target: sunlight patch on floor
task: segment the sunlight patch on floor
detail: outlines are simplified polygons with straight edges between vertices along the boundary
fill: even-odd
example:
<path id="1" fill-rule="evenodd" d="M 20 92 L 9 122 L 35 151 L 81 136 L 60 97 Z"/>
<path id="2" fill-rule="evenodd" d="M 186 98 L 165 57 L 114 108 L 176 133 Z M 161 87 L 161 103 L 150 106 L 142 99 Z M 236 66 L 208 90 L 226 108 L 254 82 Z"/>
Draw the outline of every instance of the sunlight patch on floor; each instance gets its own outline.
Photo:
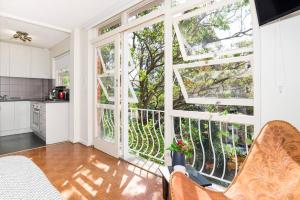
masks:
<path id="1" fill-rule="evenodd" d="M 95 196 L 97 194 L 97 190 L 94 190 L 92 186 L 91 186 L 82 179 L 83 178 L 78 177 L 77 179 L 76 177 L 76 182 L 82 186 L 85 190 L 93 196 Z"/>
<path id="2" fill-rule="evenodd" d="M 134 196 L 142 194 L 146 192 L 146 187 L 145 185 L 141 185 L 140 182 L 143 180 L 137 176 L 134 176 L 130 181 L 122 193 L 122 195 L 127 196 L 127 195 L 130 196 Z"/>
<path id="3" fill-rule="evenodd" d="M 122 188 L 128 179 L 128 176 L 127 175 L 123 175 L 120 183 L 120 188 Z"/>
<path id="4" fill-rule="evenodd" d="M 102 163 L 103 162 L 97 161 L 93 161 L 92 165 L 93 165 L 98 168 L 104 171 L 104 172 L 108 172 L 108 171 L 110 168 L 111 167 L 107 165 Z"/>
<path id="5" fill-rule="evenodd" d="M 111 184 L 110 184 L 107 186 L 106 193 L 109 193 L 111 188 Z"/>
<path id="6" fill-rule="evenodd" d="M 65 180 L 63 184 L 61 185 L 62 187 L 66 186 L 69 182 L 68 180 Z"/>
<path id="7" fill-rule="evenodd" d="M 103 178 L 99 177 L 96 181 L 95 179 L 95 184 L 100 186 L 103 182 L 105 180 Z"/>
<path id="8" fill-rule="evenodd" d="M 81 174 L 85 176 L 86 176 L 92 171 L 89 169 L 83 169 L 82 171 L 81 169 Z"/>
<path id="9" fill-rule="evenodd" d="M 61 193 L 64 199 L 75 199 L 72 197 L 76 196 L 80 196 L 80 200 L 87 200 L 87 198 L 82 195 L 74 186 L 71 186 L 71 189 L 63 190 Z"/>
<path id="10" fill-rule="evenodd" d="M 112 176 L 115 177 L 117 173 L 117 169 L 116 171 L 115 169 Z"/>

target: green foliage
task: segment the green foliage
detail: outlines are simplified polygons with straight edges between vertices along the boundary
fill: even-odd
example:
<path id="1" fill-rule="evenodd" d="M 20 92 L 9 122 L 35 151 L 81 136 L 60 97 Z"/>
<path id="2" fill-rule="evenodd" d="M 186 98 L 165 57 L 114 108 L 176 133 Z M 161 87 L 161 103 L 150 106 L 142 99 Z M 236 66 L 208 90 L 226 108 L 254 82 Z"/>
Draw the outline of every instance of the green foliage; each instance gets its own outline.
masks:
<path id="1" fill-rule="evenodd" d="M 188 52 L 188 55 L 196 55 L 202 53 L 213 52 L 225 48 L 223 41 L 227 41 L 227 42 L 231 39 L 243 38 L 246 42 L 243 41 L 244 45 L 247 44 L 250 46 L 253 42 L 249 42 L 248 36 L 252 34 L 252 28 L 246 26 L 247 22 L 242 23 L 252 17 L 250 15 L 250 11 L 249 0 L 240 2 L 225 6 L 220 9 L 203 13 L 180 21 L 179 24 L 179 29 L 185 40 L 185 47 Z M 234 32 L 236 26 L 241 26 L 239 32 Z M 239 42 L 235 42 L 231 45 L 237 47 Z"/>
<path id="2" fill-rule="evenodd" d="M 145 28 L 139 31 L 133 32 L 130 36 L 130 52 L 133 62 L 135 69 L 132 73 L 133 77 L 131 81 L 135 89 L 138 99 L 138 105 L 135 107 L 142 108 L 159 109 L 163 109 L 164 105 L 164 38 L 164 26 L 162 22 L 160 22 Z"/>
<path id="3" fill-rule="evenodd" d="M 164 97 L 164 27 L 162 21 L 129 34 L 130 40 L 128 44 L 130 49 L 130 54 L 132 58 L 134 70 L 130 71 L 131 81 L 138 99 L 138 103 L 129 105 L 131 107 L 138 108 L 164 110 Z M 205 97 L 233 98 L 237 97 L 249 98 L 253 98 L 253 83 L 252 76 L 247 75 L 249 68 L 248 63 L 239 63 L 237 64 L 228 64 L 205 67 L 194 68 L 190 70 L 184 70 L 180 71 L 185 85 L 190 95 Z M 219 37 L 218 32 L 222 31 L 227 32 L 234 23 L 241 22 L 237 15 L 242 8 L 249 6 L 249 1 L 247 0 L 240 3 L 225 8 L 219 12 L 208 13 L 195 17 L 186 20 L 180 21 L 179 28 L 186 41 L 185 45 L 189 55 L 210 52 L 211 50 L 222 49 L 223 41 L 227 41 L 235 37 L 231 35 L 227 38 Z M 251 138 L 243 138 L 244 133 L 240 124 L 230 124 L 220 130 L 219 125 L 213 122 L 209 128 L 208 121 L 201 121 L 200 126 L 201 130 L 199 134 L 198 123 L 192 122 L 190 126 L 188 121 L 182 121 L 182 139 L 191 145 L 193 140 L 197 156 L 196 160 L 202 159 L 202 150 L 200 149 L 201 139 L 205 149 L 207 162 L 212 162 L 212 148 L 210 138 L 214 145 L 216 155 L 218 162 L 222 157 L 222 144 L 220 138 L 222 139 L 226 156 L 230 157 L 234 156 L 233 142 L 238 146 L 246 144 L 251 145 Z M 164 156 L 164 148 L 159 149 L 159 145 L 163 146 L 164 142 L 162 137 L 147 146 L 146 139 L 155 136 L 147 129 L 157 128 L 152 123 L 147 123 L 143 125 L 143 121 L 139 119 L 130 121 L 130 133 L 129 137 L 130 147 L 135 154 L 139 149 L 139 156 L 157 162 L 162 162 L 150 156 L 155 156 L 157 151 L 159 152 L 157 157 Z M 217 112 L 221 115 L 242 113 L 252 115 L 254 107 L 237 106 L 201 105 L 187 104 L 184 99 L 176 78 L 174 75 L 173 84 L 174 109 L 183 110 Z M 188 63 L 183 61 L 176 34 L 173 31 L 173 47 L 172 51 L 174 64 Z M 231 44 L 237 47 L 248 47 L 252 45 L 252 41 L 247 39 L 252 35 L 252 28 L 242 33 L 237 33 L 238 37 L 242 37 L 247 38 Z M 180 129 L 178 123 L 174 122 L 176 137 L 181 138 Z M 222 57 L 240 56 L 243 54 L 236 54 L 234 55 L 225 55 Z M 235 128 L 233 140 L 232 142 L 231 128 Z M 244 151 L 237 150 L 236 154 L 244 154 Z M 245 8 L 243 12 L 245 16 L 249 14 Z M 134 130 L 143 133 L 138 136 Z M 209 134 L 209 129 L 211 129 L 211 137 Z M 155 151 L 151 152 L 152 147 Z"/>
<path id="4" fill-rule="evenodd" d="M 106 69 L 111 70 L 112 70 L 116 67 L 114 66 L 115 62 L 115 47 L 114 43 L 111 43 L 107 44 L 101 47 L 101 55 Z"/>

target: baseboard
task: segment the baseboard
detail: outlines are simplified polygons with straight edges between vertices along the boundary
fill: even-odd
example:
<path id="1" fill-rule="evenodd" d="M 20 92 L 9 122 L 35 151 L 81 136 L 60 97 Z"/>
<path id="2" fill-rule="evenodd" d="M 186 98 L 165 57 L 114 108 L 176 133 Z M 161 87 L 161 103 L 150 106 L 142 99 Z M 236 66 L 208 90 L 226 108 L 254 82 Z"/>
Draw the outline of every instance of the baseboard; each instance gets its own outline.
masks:
<path id="1" fill-rule="evenodd" d="M 78 142 L 86 146 L 90 146 L 86 140 L 81 139 L 80 138 Z"/>
<path id="2" fill-rule="evenodd" d="M 19 134 L 33 132 L 30 128 L 26 128 L 24 129 L 13 130 L 5 131 L 0 132 L 0 136 L 6 136 Z"/>

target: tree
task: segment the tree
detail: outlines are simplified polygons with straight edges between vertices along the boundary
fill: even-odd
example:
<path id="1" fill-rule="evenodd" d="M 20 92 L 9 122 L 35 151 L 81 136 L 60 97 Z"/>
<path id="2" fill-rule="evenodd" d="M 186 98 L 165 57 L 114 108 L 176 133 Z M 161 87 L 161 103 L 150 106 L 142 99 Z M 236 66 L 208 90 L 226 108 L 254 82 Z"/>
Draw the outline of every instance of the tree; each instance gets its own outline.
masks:
<path id="1" fill-rule="evenodd" d="M 242 47 L 251 46 L 251 36 L 252 28 L 246 27 L 240 24 L 246 23 L 250 16 L 249 8 L 249 0 L 245 0 L 240 3 L 233 4 L 216 11 L 199 15 L 185 20 L 180 21 L 179 25 L 181 33 L 185 41 L 185 46 L 188 50 L 189 54 L 198 54 L 212 50 L 225 48 L 226 44 L 231 38 L 238 41 L 232 45 Z M 135 32 L 131 34 L 129 45 L 134 67 L 129 73 L 132 77 L 131 81 L 138 97 L 139 102 L 135 106 L 139 108 L 159 109 L 163 110 L 164 104 L 164 29 L 163 22 L 159 22 Z M 209 68 L 194 70 L 182 70 L 181 73 L 187 90 L 193 95 L 209 96 L 213 94 L 217 91 L 225 93 L 223 97 L 232 97 L 242 92 L 241 97 L 245 98 L 253 96 L 252 85 L 252 76 L 247 76 L 243 77 L 242 75 L 248 71 L 246 65 L 228 65 L 222 66 L 214 66 Z M 243 112 L 249 114 L 253 114 L 253 109 L 248 107 L 230 106 L 199 105 L 187 104 L 186 103 L 180 89 L 174 76 L 174 100 L 173 104 L 175 109 L 192 110 L 205 111 L 203 110 L 216 111 L 224 111 L 224 110 Z M 173 64 L 184 63 L 180 50 L 176 34 L 174 32 L 173 53 Z M 236 32 L 229 34 L 218 34 L 222 31 L 225 32 L 238 24 L 241 26 Z M 214 72 L 218 67 L 221 72 L 217 78 L 213 76 Z M 242 76 L 237 79 L 233 79 L 238 75 Z M 200 72 L 204 72 L 202 76 L 199 76 Z"/>
<path id="2" fill-rule="evenodd" d="M 242 2 L 227 6 L 217 11 L 206 13 L 184 20 L 179 23 L 179 27 L 182 35 L 185 41 L 184 45 L 188 55 L 195 55 L 212 51 L 225 50 L 229 48 L 228 44 L 238 47 L 247 47 L 252 45 L 252 38 L 251 40 L 252 29 L 248 22 L 250 16 L 249 5 L 249 0 L 243 0 Z M 138 98 L 138 103 L 129 105 L 134 108 L 164 110 L 164 97 L 164 26 L 163 22 L 159 22 L 132 33 L 128 42 L 132 59 L 130 71 L 131 82 Z M 253 96 L 252 83 L 253 83 L 252 76 L 246 76 L 249 69 L 248 63 L 240 63 L 219 65 L 190 69 L 184 69 L 180 71 L 181 76 L 188 91 L 189 95 L 208 97 L 217 95 L 222 98 L 230 98 L 238 96 L 244 98 L 250 98 Z M 217 157 L 217 163 L 221 163 L 223 158 L 220 144 L 220 139 L 229 144 L 235 142 L 237 146 L 242 140 L 246 140 L 243 127 L 234 127 L 236 125 L 230 124 L 222 125 L 224 130 L 220 131 L 220 124 L 212 121 L 210 129 L 208 120 L 203 121 L 184 119 L 181 123 L 177 117 L 174 121 L 174 128 L 175 134 L 179 137 L 178 133 L 183 132 L 184 139 L 189 140 L 194 139 L 195 150 L 197 154 L 197 160 L 204 159 L 200 149 L 199 128 L 202 130 L 203 144 L 207 151 L 206 160 L 212 163 L 212 148 L 210 143 L 209 128 L 214 134 L 212 139 L 215 146 Z M 253 112 L 253 107 L 235 106 L 201 105 L 189 104 L 186 103 L 175 76 L 174 77 L 173 95 L 174 94 L 173 103 L 174 109 L 200 111 L 223 112 L 223 113 L 238 112 L 251 115 Z M 141 156 L 147 159 L 153 159 L 146 156 L 149 152 L 142 148 L 143 141 L 142 137 L 148 138 L 151 131 L 140 131 L 139 134 L 130 133 L 130 143 L 132 148 L 138 143 L 136 151 L 141 148 L 141 152 L 148 153 Z M 130 129 L 142 130 L 147 126 L 157 127 L 156 122 L 146 120 L 141 117 L 135 117 L 131 119 Z M 173 36 L 173 63 L 178 64 L 187 63 L 183 60 L 177 36 L 174 31 Z M 232 139 L 229 133 L 233 128 L 237 131 L 234 133 L 240 137 Z M 234 29 L 234 32 L 228 31 L 238 24 L 239 29 Z M 217 164 L 217 171 L 221 169 L 221 165 Z M 137 111 L 138 115 L 142 115 L 142 111 Z M 226 146 L 228 151 L 231 151 L 230 146 Z M 232 56 L 241 56 L 242 54 L 229 55 Z M 152 144 L 156 149 L 158 144 Z M 161 147 L 164 141 L 160 141 Z M 159 155 L 163 155 L 162 151 Z"/>

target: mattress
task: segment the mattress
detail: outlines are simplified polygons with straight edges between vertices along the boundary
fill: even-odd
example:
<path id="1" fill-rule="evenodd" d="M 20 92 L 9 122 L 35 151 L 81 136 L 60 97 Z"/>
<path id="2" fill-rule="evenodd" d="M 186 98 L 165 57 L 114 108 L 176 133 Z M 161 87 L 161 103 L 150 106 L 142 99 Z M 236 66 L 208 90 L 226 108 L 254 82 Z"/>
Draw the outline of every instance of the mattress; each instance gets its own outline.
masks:
<path id="1" fill-rule="evenodd" d="M 57 190 L 49 181 L 43 172 L 29 159 L 25 157 L 21 156 L 9 156 L 0 158 L 0 200 L 63 200 L 60 194 Z"/>

